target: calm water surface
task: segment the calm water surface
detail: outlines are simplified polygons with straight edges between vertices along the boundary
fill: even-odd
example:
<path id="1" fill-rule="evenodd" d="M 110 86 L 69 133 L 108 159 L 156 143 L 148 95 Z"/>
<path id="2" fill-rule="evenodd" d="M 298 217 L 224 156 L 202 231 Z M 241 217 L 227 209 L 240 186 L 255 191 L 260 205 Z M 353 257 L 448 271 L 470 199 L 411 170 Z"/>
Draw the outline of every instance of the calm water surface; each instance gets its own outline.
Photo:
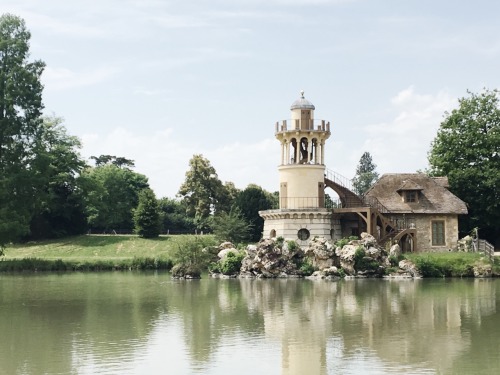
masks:
<path id="1" fill-rule="evenodd" d="M 0 374 L 302 374 L 500 374 L 500 280 L 349 280 L 337 282 L 298 280 L 225 280 L 173 281 L 166 273 L 108 273 L 23 274 L 0 275 Z"/>

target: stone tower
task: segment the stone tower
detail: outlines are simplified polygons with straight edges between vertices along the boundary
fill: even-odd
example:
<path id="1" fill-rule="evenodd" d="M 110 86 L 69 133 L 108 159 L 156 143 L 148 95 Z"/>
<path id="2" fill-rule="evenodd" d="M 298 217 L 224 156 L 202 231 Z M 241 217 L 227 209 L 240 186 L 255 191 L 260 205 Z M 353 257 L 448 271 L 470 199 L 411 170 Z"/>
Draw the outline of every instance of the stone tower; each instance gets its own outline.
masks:
<path id="1" fill-rule="evenodd" d="M 276 123 L 275 136 L 280 141 L 281 151 L 281 163 L 278 169 L 280 182 L 279 199 L 279 209 L 258 212 L 265 219 L 263 237 L 281 237 L 297 240 L 301 246 L 306 246 L 310 237 L 318 236 L 330 238 L 331 222 L 331 211 L 325 208 L 325 167 L 324 163 L 325 143 L 330 135 L 330 123 L 323 120 L 314 120 L 314 105 L 304 97 L 303 90 L 299 99 L 291 104 L 291 119 Z"/>

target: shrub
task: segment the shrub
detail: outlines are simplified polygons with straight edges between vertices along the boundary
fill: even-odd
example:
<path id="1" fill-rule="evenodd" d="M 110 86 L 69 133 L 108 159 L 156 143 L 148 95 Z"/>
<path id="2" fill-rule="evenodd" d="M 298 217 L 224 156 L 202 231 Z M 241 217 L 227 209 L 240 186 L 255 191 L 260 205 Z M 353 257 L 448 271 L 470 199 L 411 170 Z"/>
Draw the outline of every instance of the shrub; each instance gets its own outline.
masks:
<path id="1" fill-rule="evenodd" d="M 299 246 L 295 240 L 289 240 L 291 241 L 287 241 L 288 249 L 288 250 L 292 252 L 298 249 Z"/>
<path id="2" fill-rule="evenodd" d="M 304 276 L 310 276 L 315 270 L 311 262 L 306 258 L 300 264 L 299 269 L 300 273 Z"/>
<path id="3" fill-rule="evenodd" d="M 241 267 L 241 263 L 245 255 L 241 253 L 236 254 L 230 251 L 224 258 L 219 261 L 219 268 L 221 273 L 225 275 L 233 275 L 239 273 Z"/>

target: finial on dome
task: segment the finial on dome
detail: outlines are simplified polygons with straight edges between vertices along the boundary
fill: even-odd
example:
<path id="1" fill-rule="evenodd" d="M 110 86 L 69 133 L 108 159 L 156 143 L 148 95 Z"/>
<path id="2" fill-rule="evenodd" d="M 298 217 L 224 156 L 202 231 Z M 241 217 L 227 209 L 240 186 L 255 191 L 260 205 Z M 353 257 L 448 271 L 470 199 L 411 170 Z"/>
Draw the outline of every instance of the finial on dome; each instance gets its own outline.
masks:
<path id="1" fill-rule="evenodd" d="M 300 91 L 301 97 L 303 100 L 304 98 L 304 90 L 302 90 Z"/>

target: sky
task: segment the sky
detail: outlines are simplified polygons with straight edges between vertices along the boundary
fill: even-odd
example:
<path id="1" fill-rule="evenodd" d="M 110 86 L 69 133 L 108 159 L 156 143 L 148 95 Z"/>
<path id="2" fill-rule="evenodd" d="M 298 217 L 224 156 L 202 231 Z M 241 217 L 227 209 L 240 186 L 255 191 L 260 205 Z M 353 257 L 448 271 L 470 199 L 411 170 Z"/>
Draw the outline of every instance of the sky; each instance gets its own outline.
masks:
<path id="1" fill-rule="evenodd" d="M 0 0 L 0 12 L 14 14 L 23 18 L 32 35 L 30 59 L 44 60 L 46 66 L 43 76 L 45 114 L 62 117 L 69 134 L 79 137 L 83 145 L 80 152 L 86 159 L 103 154 L 122 156 L 135 161 L 135 171 L 146 175 L 157 197 L 175 197 L 189 167 L 189 160 L 195 154 L 201 154 L 210 161 L 222 182 L 231 181 L 241 190 L 252 182 L 269 191 L 278 191 L 278 167 L 280 160 L 280 143 L 274 138 L 275 122 L 290 118 L 290 106 L 305 90 L 305 97 L 315 105 L 315 118 L 332 122 L 331 135 L 325 150 L 325 167 L 349 178 L 353 178 L 361 155 L 370 151 L 378 173 L 414 172 L 428 167 L 427 154 L 444 115 L 458 106 L 458 99 L 486 88 L 500 88 L 500 2 L 488 0 L 256 0 Z"/>

